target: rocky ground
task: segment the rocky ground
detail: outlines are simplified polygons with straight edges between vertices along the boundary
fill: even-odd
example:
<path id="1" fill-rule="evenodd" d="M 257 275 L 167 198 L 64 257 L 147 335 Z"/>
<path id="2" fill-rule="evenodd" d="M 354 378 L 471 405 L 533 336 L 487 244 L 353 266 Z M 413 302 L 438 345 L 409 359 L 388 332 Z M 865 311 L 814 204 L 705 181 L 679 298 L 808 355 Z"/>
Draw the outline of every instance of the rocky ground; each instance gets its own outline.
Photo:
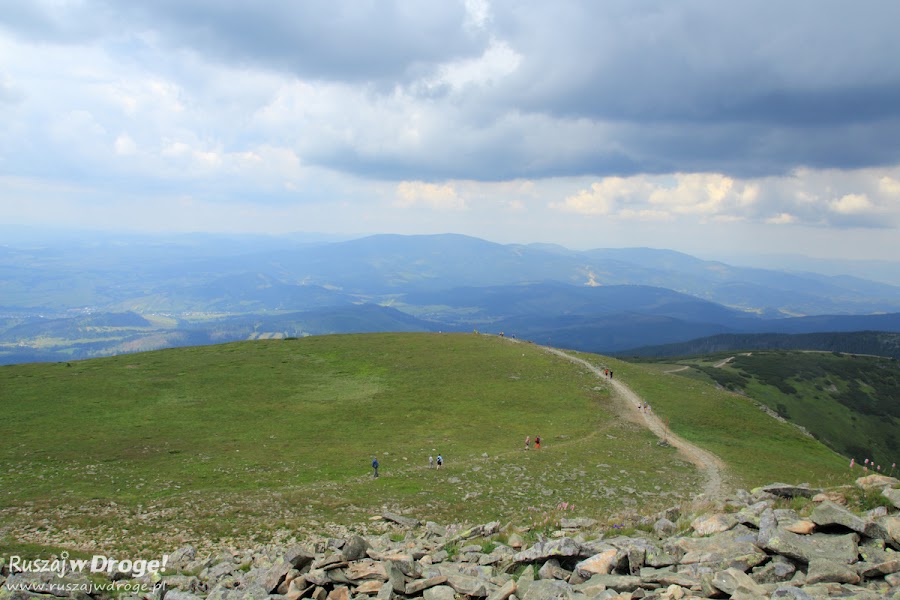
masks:
<path id="1" fill-rule="evenodd" d="M 900 499 L 899 480 L 872 474 L 855 482 L 858 489 L 823 491 L 777 483 L 751 492 L 741 491 L 703 507 L 672 509 L 629 525 L 628 533 L 602 530 L 594 520 L 558 518 L 544 531 L 526 530 L 495 522 L 473 527 L 445 526 L 388 513 L 373 518 L 357 532 L 340 537 L 309 536 L 304 542 L 288 547 L 271 545 L 206 555 L 187 545 L 168 557 L 167 571 L 133 578 L 133 573 L 116 573 L 121 589 L 144 589 L 121 596 L 133 600 L 261 599 L 378 600 L 482 598 L 492 600 L 667 599 L 723 598 L 744 599 L 900 598 Z M 64 580 L 47 573 L 17 573 L 7 564 L 0 565 L 0 598 L 114 598 L 109 592 L 59 591 L 53 596 L 23 589 L 46 590 L 52 582 L 87 589 L 92 582 L 82 573 L 69 574 Z M 860 515 L 841 505 L 846 497 L 861 490 L 884 502 Z"/>

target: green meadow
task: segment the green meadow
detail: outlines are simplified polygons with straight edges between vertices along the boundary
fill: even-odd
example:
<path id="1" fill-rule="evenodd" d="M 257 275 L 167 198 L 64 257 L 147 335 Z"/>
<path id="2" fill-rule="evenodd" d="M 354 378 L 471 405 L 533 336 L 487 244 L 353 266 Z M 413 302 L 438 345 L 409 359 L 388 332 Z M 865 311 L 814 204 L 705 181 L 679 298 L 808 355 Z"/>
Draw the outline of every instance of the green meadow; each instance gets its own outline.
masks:
<path id="1" fill-rule="evenodd" d="M 784 350 L 718 354 L 677 359 L 677 364 L 654 364 L 659 370 L 672 370 L 681 365 L 689 368 L 677 371 L 677 375 L 711 383 L 754 399 L 784 418 L 802 426 L 823 443 L 843 455 L 861 462 L 868 458 L 888 472 L 900 456 L 900 365 L 894 358 L 826 352 L 782 351 Z"/>
<path id="2" fill-rule="evenodd" d="M 180 348 L 67 363 L 0 366 L 0 551 L 26 547 L 62 547 L 85 550 L 172 550 L 180 543 L 235 545 L 286 538 L 339 525 L 351 527 L 387 510 L 437 522 L 542 522 L 565 502 L 572 516 L 589 516 L 612 524 L 692 499 L 703 484 L 698 473 L 671 448 L 657 445 L 656 437 L 624 416 L 608 384 L 583 368 L 531 344 L 484 335 L 415 333 L 324 336 Z M 849 481 L 844 460 L 787 424 L 772 419 L 747 400 L 705 384 L 593 355 L 580 355 L 600 366 L 613 366 L 618 377 L 649 400 L 675 432 L 719 455 L 729 465 L 729 483 L 744 487 L 778 480 L 827 484 Z M 427 456 L 441 453 L 447 462 L 440 471 L 427 468 Z M 522 449 L 526 435 L 544 439 L 541 451 Z M 380 461 L 381 478 L 372 479 L 372 457 Z"/>

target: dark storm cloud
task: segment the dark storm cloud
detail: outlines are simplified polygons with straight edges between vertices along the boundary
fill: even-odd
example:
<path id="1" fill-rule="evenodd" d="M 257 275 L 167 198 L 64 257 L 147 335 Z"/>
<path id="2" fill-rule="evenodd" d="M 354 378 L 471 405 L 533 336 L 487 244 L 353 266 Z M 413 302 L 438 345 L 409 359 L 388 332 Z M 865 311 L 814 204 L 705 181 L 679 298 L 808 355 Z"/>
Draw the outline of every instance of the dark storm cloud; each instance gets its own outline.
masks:
<path id="1" fill-rule="evenodd" d="M 498 33 L 525 55 L 521 83 L 523 105 L 563 114 L 609 119 L 635 119 L 700 122 L 745 120 L 780 123 L 827 123 L 876 119 L 900 113 L 896 100 L 900 94 L 900 46 L 895 28 L 900 19 L 900 4 L 893 2 L 855 3 L 805 0 L 781 3 L 687 1 L 678 3 L 615 0 L 601 3 L 578 3 L 557 12 L 556 6 L 534 4 L 528 11 L 502 1 L 493 5 Z"/>
<path id="2" fill-rule="evenodd" d="M 126 13 L 139 26 L 159 32 L 170 43 L 195 50 L 208 59 L 287 71 L 299 77 L 339 81 L 397 82 L 420 75 L 432 64 L 455 58 L 479 54 L 484 44 L 484 34 L 465 27 L 465 11 L 462 5 L 454 2 L 421 3 L 409 0 L 366 2 L 354 0 L 285 0 L 261 3 L 214 0 L 160 0 L 151 2 L 123 4 L 115 0 L 108 5 Z"/>
<path id="3" fill-rule="evenodd" d="M 688 2 L 614 2 L 572 4 L 555 14 L 556 5 L 537 5 L 526 11 L 504 2 L 494 4 L 496 29 L 525 57 L 510 95 L 522 110 L 615 123 L 617 139 L 642 170 L 718 170 L 744 175 L 785 172 L 797 166 L 836 167 L 895 164 L 900 158 L 900 60 L 900 40 L 895 31 L 900 15 L 900 4 L 893 2 L 854 3 L 809 1 L 780 3 Z"/>
<path id="4" fill-rule="evenodd" d="M 90 39 L 127 64 L 129 43 L 143 47 L 150 74 L 170 78 L 189 101 L 184 104 L 208 121 L 209 136 L 227 151 L 245 151 L 230 132 L 233 122 L 248 123 L 244 136 L 293 148 L 304 163 L 378 179 L 500 179 L 707 171 L 747 177 L 787 173 L 799 167 L 851 168 L 900 164 L 900 50 L 900 1 L 882 0 L 859 3 L 831 0 L 758 2 L 615 0 L 550 3 L 518 0 L 451 2 L 332 0 L 254 2 L 227 0 L 156 0 L 149 2 L 96 1 L 71 3 L 7 2 L 0 14 L 0 26 L 19 38 L 73 44 Z M 282 110 L 263 133 L 252 129 L 256 122 L 222 112 L 221 96 L 208 95 L 194 75 L 209 65 L 258 70 L 284 77 L 284 89 L 299 80 L 315 89 L 292 97 Z M 235 108 L 255 116 L 272 111 L 275 100 Z M 179 72 L 185 51 L 201 66 Z M 17 82 L 1 83 L 0 100 L 14 89 Z M 399 140 L 406 128 L 415 142 Z M 310 109 L 310 96 L 321 104 Z"/>

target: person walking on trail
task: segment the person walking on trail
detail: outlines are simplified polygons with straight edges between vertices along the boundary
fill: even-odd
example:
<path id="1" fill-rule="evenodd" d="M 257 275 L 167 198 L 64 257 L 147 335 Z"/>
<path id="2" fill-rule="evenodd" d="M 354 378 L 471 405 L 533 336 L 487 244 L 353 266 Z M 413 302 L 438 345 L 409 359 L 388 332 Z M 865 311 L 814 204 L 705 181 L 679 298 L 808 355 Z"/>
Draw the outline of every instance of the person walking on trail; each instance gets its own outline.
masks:
<path id="1" fill-rule="evenodd" d="M 525 440 L 525 444 L 524 448 L 526 451 L 529 450 L 531 442 L 530 436 L 526 436 Z"/>
<path id="2" fill-rule="evenodd" d="M 535 449 L 540 449 L 541 445 L 541 440 L 540 436 L 536 436 L 535 441 Z"/>
<path id="3" fill-rule="evenodd" d="M 378 458 L 374 458 L 372 462 L 373 474 L 373 478 L 378 478 L 379 476 L 378 470 L 379 466 L 379 463 L 377 459 Z"/>
<path id="4" fill-rule="evenodd" d="M 431 454 L 428 459 L 429 465 L 429 469 L 433 469 L 434 467 L 434 458 Z"/>
<path id="5" fill-rule="evenodd" d="M 437 469 L 441 468 L 443 464 L 443 458 L 441 454 L 438 454 L 436 461 Z"/>

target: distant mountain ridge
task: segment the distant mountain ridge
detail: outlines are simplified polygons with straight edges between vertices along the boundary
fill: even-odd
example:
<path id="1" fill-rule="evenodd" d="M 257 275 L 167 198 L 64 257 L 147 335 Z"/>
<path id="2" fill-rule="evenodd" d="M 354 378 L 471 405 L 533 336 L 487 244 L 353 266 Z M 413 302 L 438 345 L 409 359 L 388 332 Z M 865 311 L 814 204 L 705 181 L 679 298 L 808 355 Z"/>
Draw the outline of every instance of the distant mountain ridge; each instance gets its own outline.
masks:
<path id="1" fill-rule="evenodd" d="M 765 333 L 761 334 L 723 334 L 695 339 L 687 342 L 629 349 L 618 353 L 622 357 L 643 357 L 650 358 L 679 357 L 737 351 L 762 350 L 813 350 L 829 352 L 880 356 L 900 359 L 900 334 L 884 331 L 854 331 L 850 332 L 825 332 L 798 334 Z"/>
<path id="2" fill-rule="evenodd" d="M 137 238 L 105 237 L 3 247 L 0 264 L 0 355 L 78 356 L 79 320 L 84 314 L 134 313 L 152 322 L 148 326 L 126 326 L 100 340 L 92 336 L 90 353 L 119 352 L 125 342 L 130 350 L 176 344 L 243 339 L 245 335 L 259 335 L 261 326 L 275 336 L 384 331 L 397 326 L 399 331 L 470 330 L 503 331 L 527 339 L 595 352 L 617 352 L 637 347 L 676 343 L 718 334 L 872 330 L 899 331 L 900 288 L 855 277 L 797 273 L 733 266 L 673 251 L 644 248 L 573 250 L 546 244 L 501 244 L 457 234 L 408 236 L 385 234 L 333 242 L 321 238 L 193 235 Z M 69 319 L 53 325 L 59 335 L 39 339 L 20 335 L 24 330 L 37 332 L 45 319 Z M 316 311 L 334 311 L 327 327 Z M 397 312 L 373 311 L 374 305 Z"/>

